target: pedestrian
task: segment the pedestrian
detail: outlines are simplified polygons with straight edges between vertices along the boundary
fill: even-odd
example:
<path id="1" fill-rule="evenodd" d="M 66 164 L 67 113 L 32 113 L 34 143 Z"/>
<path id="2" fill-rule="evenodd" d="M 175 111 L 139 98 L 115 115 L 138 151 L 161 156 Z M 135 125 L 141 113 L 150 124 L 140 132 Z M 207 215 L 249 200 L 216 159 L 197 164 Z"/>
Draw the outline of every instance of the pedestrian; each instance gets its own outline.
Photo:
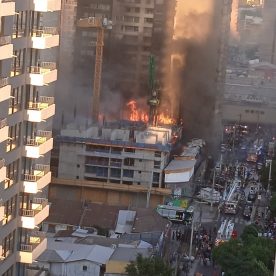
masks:
<path id="1" fill-rule="evenodd" d="M 172 233 L 172 240 L 176 239 L 175 238 L 175 230 L 173 230 Z"/>

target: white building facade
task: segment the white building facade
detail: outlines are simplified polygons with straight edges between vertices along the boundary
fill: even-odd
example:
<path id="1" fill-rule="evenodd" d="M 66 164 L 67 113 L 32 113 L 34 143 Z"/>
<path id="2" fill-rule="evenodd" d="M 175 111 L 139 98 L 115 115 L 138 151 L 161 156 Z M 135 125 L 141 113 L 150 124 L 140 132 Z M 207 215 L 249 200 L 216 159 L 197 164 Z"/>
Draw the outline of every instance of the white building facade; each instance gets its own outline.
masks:
<path id="1" fill-rule="evenodd" d="M 59 13 L 61 6 L 61 0 L 0 0 L 0 89 L 0 196 L 1 200 L 0 211 L 0 275 L 26 275 L 27 267 L 46 249 L 47 241 L 44 234 L 40 230 L 41 222 L 49 215 L 49 206 L 47 198 L 47 186 L 50 182 L 51 176 L 49 163 L 51 150 L 53 145 L 52 131 L 52 118 L 55 113 L 54 84 L 57 78 L 56 53 L 59 42 L 59 34 L 57 26 L 59 19 Z"/>

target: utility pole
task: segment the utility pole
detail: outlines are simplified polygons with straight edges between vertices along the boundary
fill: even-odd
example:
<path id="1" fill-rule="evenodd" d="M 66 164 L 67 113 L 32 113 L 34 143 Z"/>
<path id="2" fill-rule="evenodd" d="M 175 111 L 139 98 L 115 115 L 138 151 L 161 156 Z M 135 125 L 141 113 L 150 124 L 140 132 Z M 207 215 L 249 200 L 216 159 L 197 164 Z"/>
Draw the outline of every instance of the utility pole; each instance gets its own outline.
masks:
<path id="1" fill-rule="evenodd" d="M 272 163 L 272 158 L 271 160 L 267 160 L 269 163 L 269 175 L 268 182 L 267 191 L 267 195 L 269 195 L 271 180 L 272 180 L 271 177 Z"/>
<path id="2" fill-rule="evenodd" d="M 213 177 L 212 186 L 211 201 L 211 211 L 213 211 L 214 196 L 214 192 L 215 180 L 215 169 L 214 167 Z"/>
<path id="3" fill-rule="evenodd" d="M 274 266 L 274 272 L 273 276 L 276 276 L 276 253 L 275 253 Z"/>
<path id="4" fill-rule="evenodd" d="M 189 265 L 191 266 L 192 249 L 193 241 L 194 224 L 194 215 L 193 217 L 191 227 L 191 234 L 190 238 L 189 253 Z"/>

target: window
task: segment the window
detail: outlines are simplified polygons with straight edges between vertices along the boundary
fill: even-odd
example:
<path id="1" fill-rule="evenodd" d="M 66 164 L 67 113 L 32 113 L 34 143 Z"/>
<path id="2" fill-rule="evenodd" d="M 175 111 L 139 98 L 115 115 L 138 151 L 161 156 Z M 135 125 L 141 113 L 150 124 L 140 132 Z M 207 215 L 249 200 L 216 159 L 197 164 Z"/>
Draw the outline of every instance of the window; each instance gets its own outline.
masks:
<path id="1" fill-rule="evenodd" d="M 12 185 L 18 182 L 19 178 L 19 159 L 17 159 L 17 160 L 8 165 L 7 166 L 6 174 L 7 178 L 5 182 L 5 189 L 10 187 Z"/>
<path id="2" fill-rule="evenodd" d="M 11 71 L 10 75 L 11 77 L 19 75 L 23 73 L 23 71 L 25 60 L 25 51 L 23 50 L 15 50 L 13 56 L 14 56 L 12 62 L 11 67 Z"/>
<path id="3" fill-rule="evenodd" d="M 147 23 L 153 23 L 153 18 L 144 18 L 144 22 Z"/>
<path id="4" fill-rule="evenodd" d="M 145 10 L 146 14 L 153 14 L 153 9 L 151 8 L 146 8 Z"/>
<path id="5" fill-rule="evenodd" d="M 154 161 L 154 168 L 159 169 L 161 164 L 161 161 Z"/>
<path id="6" fill-rule="evenodd" d="M 6 236 L 3 240 L 2 251 L 1 256 L 5 258 L 7 257 L 14 252 L 15 232 L 14 230 L 13 232 Z"/>
<path id="7" fill-rule="evenodd" d="M 129 170 L 123 170 L 123 177 L 133 178 L 134 172 L 135 171 Z"/>
<path id="8" fill-rule="evenodd" d="M 138 32 L 139 30 L 138 26 L 124 26 L 125 31 L 127 31 Z"/>
<path id="9" fill-rule="evenodd" d="M 152 32 L 152 28 L 150 27 L 144 27 L 144 29 L 143 29 L 145 34 L 151 34 Z"/>
<path id="10" fill-rule="evenodd" d="M 155 153 L 155 157 L 161 157 L 161 152 L 160 151 L 156 151 Z"/>
<path id="11" fill-rule="evenodd" d="M 153 183 L 159 183 L 160 173 L 154 172 L 153 173 Z"/>
<path id="12" fill-rule="evenodd" d="M 111 168 L 110 171 L 110 177 L 119 178 L 121 177 L 121 171 L 122 170 L 118 169 Z"/>
<path id="13" fill-rule="evenodd" d="M 127 166 L 134 166 L 134 159 L 132 158 L 125 158 L 124 161 L 124 165 Z"/>
<path id="14" fill-rule="evenodd" d="M 12 97 L 10 98 L 9 103 L 9 114 L 12 114 L 20 110 L 21 110 L 22 102 L 22 98 L 24 86 L 20 86 L 22 87 L 17 87 L 12 89 L 11 94 Z"/>
<path id="15" fill-rule="evenodd" d="M 20 139 L 21 127 L 21 123 L 9 127 L 9 139 L 7 141 L 7 152 L 8 152 L 14 149 L 20 145 Z"/>
<path id="16" fill-rule="evenodd" d="M 86 265 L 85 265 L 82 267 L 83 271 L 87 271 L 87 269 L 88 269 Z"/>
<path id="17" fill-rule="evenodd" d="M 5 206 L 4 214 L 4 218 L 2 222 L 4 224 L 6 224 L 11 220 L 16 217 L 16 212 L 17 200 L 17 196 L 13 196 L 15 197 L 11 197 L 10 199 L 3 203 L 4 208 Z"/>
<path id="18" fill-rule="evenodd" d="M 27 11 L 23 11 L 16 13 L 16 15 L 14 16 L 13 33 L 13 38 L 16 38 L 21 37 L 25 35 L 26 26 L 27 18 Z"/>

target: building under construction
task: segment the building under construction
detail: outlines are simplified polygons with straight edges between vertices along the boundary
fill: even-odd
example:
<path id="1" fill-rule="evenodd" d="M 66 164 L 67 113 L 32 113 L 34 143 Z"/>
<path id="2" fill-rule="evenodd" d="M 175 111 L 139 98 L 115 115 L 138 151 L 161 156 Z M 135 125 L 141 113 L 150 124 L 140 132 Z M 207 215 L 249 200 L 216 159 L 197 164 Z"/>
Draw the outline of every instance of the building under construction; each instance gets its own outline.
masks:
<path id="1" fill-rule="evenodd" d="M 57 178 L 54 178 L 51 187 L 51 197 L 58 197 L 66 191 L 67 199 L 78 200 L 89 200 L 93 202 L 98 202 L 121 205 L 146 206 L 151 202 L 152 207 L 163 202 L 165 196 L 171 195 L 171 190 L 164 187 L 163 174 L 164 169 L 170 161 L 171 152 L 181 137 L 181 127 L 174 126 L 154 127 L 147 126 L 141 122 L 119 121 L 114 123 L 106 123 L 102 126 L 93 126 L 89 128 L 79 129 L 72 125 L 61 131 L 61 135 L 58 138 L 59 152 Z"/>

